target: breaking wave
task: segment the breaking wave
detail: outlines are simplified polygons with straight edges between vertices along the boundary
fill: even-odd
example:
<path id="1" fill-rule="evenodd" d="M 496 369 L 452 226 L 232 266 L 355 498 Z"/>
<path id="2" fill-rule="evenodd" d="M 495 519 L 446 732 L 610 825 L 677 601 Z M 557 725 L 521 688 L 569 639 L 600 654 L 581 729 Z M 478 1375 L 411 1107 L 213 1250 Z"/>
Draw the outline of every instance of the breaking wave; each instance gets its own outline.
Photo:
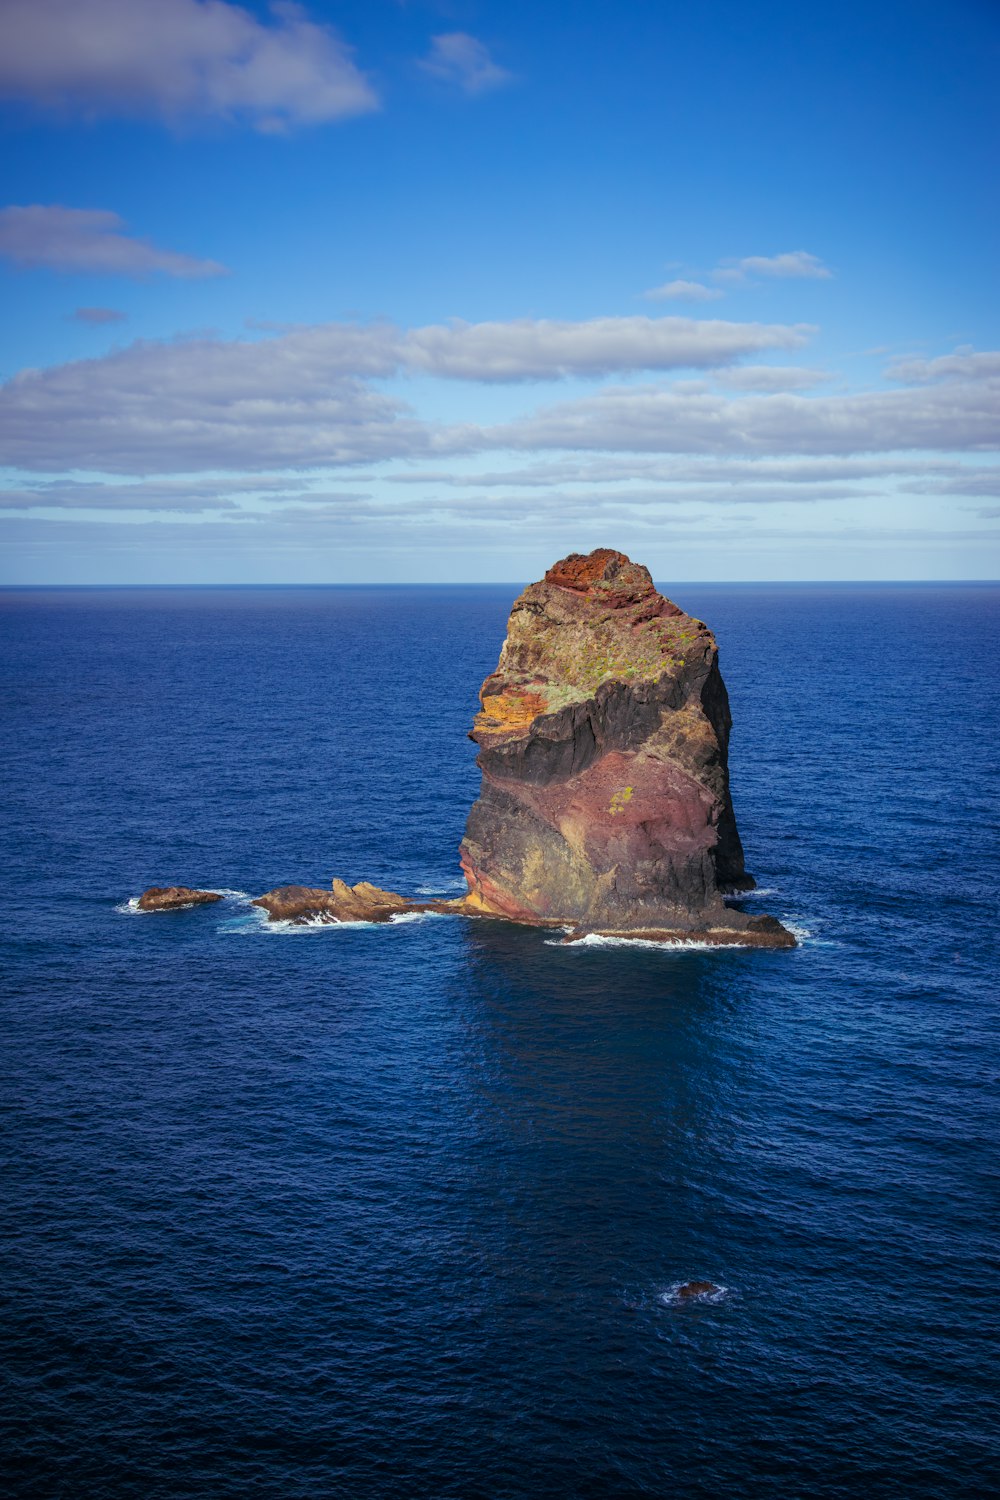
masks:
<path id="1" fill-rule="evenodd" d="M 320 915 L 297 921 L 285 920 L 271 920 L 263 908 L 250 906 L 247 911 L 221 924 L 218 930 L 225 935 L 295 935 L 320 932 L 338 932 L 351 930 L 383 928 L 408 924 L 438 917 L 445 914 L 431 912 L 405 912 L 394 915 L 385 922 L 360 920 L 342 921 L 332 921 Z"/>
<path id="2" fill-rule="evenodd" d="M 745 951 L 755 945 L 735 943 L 712 943 L 704 941 L 679 939 L 657 940 L 595 934 L 588 934 L 569 943 L 562 939 L 546 939 L 546 945 L 570 948 L 601 947 L 612 948 L 616 947 L 639 948 L 661 951 L 717 951 L 724 950 Z"/>

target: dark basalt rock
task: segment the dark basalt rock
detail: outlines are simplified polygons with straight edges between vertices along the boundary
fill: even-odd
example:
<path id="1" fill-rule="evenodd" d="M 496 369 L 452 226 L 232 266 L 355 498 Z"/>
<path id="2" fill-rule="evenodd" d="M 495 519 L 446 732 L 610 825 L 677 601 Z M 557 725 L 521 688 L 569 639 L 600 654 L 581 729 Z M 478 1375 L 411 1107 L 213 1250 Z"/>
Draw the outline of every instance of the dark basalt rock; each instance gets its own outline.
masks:
<path id="1" fill-rule="evenodd" d="M 678 1299 L 687 1300 L 717 1294 L 721 1289 L 709 1281 L 703 1281 L 695 1280 L 679 1286 L 675 1294 Z"/>
<path id="2" fill-rule="evenodd" d="M 648 571 L 618 552 L 604 549 L 563 559 L 521 595 L 512 608 L 498 669 L 485 680 L 472 737 L 480 747 L 481 793 L 469 816 L 460 858 L 470 887 L 465 910 L 529 923 L 570 925 L 578 936 L 588 932 L 773 947 L 794 946 L 795 938 L 771 917 L 751 917 L 726 906 L 722 893 L 751 889 L 730 796 L 727 755 L 731 718 L 714 637 L 705 625 L 656 592 Z"/>
<path id="3" fill-rule="evenodd" d="M 219 893 L 180 886 L 165 887 L 150 887 L 139 897 L 138 906 L 140 910 L 148 912 L 177 910 L 199 905 L 211 904 L 223 899 Z"/>

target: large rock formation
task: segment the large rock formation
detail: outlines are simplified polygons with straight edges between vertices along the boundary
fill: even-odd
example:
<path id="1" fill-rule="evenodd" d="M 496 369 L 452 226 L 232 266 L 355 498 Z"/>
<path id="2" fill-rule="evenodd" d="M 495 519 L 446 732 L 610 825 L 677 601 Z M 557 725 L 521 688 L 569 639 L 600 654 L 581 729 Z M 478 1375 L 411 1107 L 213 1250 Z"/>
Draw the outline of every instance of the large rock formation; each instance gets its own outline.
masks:
<path id="1" fill-rule="evenodd" d="M 727 749 L 731 717 L 712 632 L 657 592 L 648 571 L 616 551 L 600 549 L 587 556 L 574 554 L 551 567 L 543 580 L 526 588 L 512 608 L 498 668 L 484 683 L 472 737 L 480 747 L 482 790 L 470 813 L 460 855 L 470 890 L 464 909 L 530 923 L 569 925 L 581 931 L 792 947 L 794 938 L 771 917 L 752 917 L 726 906 L 721 893 L 751 889 L 728 788 Z"/>

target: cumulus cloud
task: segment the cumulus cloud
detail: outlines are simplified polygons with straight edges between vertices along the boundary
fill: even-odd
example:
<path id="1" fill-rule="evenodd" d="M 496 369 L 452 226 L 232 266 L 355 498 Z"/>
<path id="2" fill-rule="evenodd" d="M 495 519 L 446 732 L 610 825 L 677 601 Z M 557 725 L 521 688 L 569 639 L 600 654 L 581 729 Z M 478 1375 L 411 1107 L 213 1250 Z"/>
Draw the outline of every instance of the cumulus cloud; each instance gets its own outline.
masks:
<path id="1" fill-rule="evenodd" d="M 676 279 L 651 289 L 642 294 L 649 300 L 676 300 L 690 302 L 701 302 L 720 299 L 724 294 L 722 290 L 709 287 L 700 282 L 681 279 Z"/>
<path id="2" fill-rule="evenodd" d="M 761 276 L 769 278 L 818 279 L 831 279 L 833 274 L 820 258 L 802 249 L 770 256 L 747 256 L 731 264 L 720 266 L 714 274 L 719 280 L 741 281 L 754 276 Z"/>
<path id="3" fill-rule="evenodd" d="M 204 278 L 227 274 L 225 267 L 215 261 L 199 259 L 157 247 L 148 240 L 124 234 L 125 223 L 119 215 L 109 210 L 67 208 L 59 205 L 25 205 L 0 208 L 0 255 L 17 265 L 72 273 L 121 275 L 138 278 L 157 272 L 181 279 Z M 102 322 L 115 319 L 102 316 L 91 316 L 80 321 Z M 80 309 L 80 313 L 105 314 L 108 309 Z"/>
<path id="4" fill-rule="evenodd" d="M 105 115 L 152 117 L 173 123 L 212 118 L 244 123 L 264 132 L 333 121 L 379 108 L 375 90 L 354 63 L 352 53 L 330 28 L 310 20 L 301 6 L 281 0 L 272 4 L 267 22 L 229 0 L 4 0 L 0 8 L 0 96 L 91 117 Z"/>
<path id="5" fill-rule="evenodd" d="M 427 73 L 443 81 L 456 85 L 468 94 L 478 94 L 502 87 L 513 81 L 513 75 L 493 61 L 486 46 L 480 41 L 467 33 L 455 32 L 433 36 L 428 56 L 421 60 L 420 65 Z"/>
<path id="6" fill-rule="evenodd" d="M 127 321 L 128 315 L 121 310 L 105 307 L 91 306 L 76 308 L 73 313 L 68 315 L 68 320 L 91 326 L 103 326 Z"/>

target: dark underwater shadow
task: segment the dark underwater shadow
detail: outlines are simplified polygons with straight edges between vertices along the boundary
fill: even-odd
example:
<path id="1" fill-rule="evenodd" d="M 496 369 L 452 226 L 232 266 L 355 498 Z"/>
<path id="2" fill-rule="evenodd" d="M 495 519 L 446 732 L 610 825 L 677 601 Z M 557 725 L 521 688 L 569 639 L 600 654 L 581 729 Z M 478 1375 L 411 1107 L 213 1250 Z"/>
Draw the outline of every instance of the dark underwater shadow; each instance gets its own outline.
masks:
<path id="1" fill-rule="evenodd" d="M 524 1138 L 575 1141 L 581 1152 L 618 1174 L 624 1160 L 645 1162 L 642 1170 L 684 1177 L 702 1170 L 698 1159 L 729 1135 L 719 1118 L 754 1058 L 739 1003 L 746 990 L 746 969 L 759 955 L 722 951 L 655 951 L 641 948 L 564 945 L 558 933 L 508 923 L 479 920 L 465 923 L 465 962 L 451 974 L 452 1002 L 464 1015 L 466 1038 L 479 1074 L 478 1098 L 495 1128 Z"/>

